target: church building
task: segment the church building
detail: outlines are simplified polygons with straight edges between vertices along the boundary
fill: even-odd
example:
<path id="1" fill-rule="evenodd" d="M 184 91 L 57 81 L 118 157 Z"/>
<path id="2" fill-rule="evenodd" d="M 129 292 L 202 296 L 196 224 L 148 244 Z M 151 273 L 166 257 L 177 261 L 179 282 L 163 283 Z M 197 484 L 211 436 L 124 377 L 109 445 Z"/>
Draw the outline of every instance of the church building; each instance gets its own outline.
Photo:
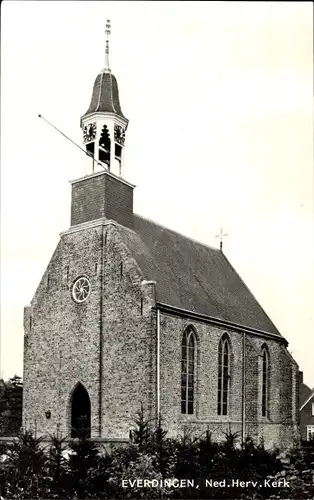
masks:
<path id="1" fill-rule="evenodd" d="M 72 190 L 70 227 L 60 233 L 60 240 L 29 306 L 24 310 L 24 369 L 23 426 L 43 436 L 60 432 L 64 436 L 75 437 L 82 424 L 91 438 L 104 442 L 127 442 L 137 413 L 142 406 L 147 417 L 155 421 L 161 414 L 163 425 L 169 436 L 175 436 L 189 430 L 199 435 L 208 429 L 215 440 L 223 439 L 225 431 L 238 432 L 241 439 L 250 436 L 258 442 L 262 437 L 267 446 L 289 444 L 298 430 L 298 366 L 287 349 L 287 343 L 220 249 L 213 248 L 182 235 L 133 212 L 134 185 L 127 180 L 124 161 L 128 123 L 121 108 L 117 80 L 109 67 L 109 44 L 107 35 L 105 65 L 96 78 L 89 107 L 80 119 L 84 148 L 94 166 L 92 172 L 71 182 Z"/>

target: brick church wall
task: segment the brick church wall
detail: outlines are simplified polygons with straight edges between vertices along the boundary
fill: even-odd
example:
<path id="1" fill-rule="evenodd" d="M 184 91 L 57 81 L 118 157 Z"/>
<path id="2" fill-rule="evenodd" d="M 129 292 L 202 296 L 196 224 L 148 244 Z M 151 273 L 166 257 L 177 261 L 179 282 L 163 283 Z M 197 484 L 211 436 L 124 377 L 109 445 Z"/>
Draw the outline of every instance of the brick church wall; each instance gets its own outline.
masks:
<path id="1" fill-rule="evenodd" d="M 127 227 L 133 227 L 133 186 L 117 178 L 109 172 L 105 171 L 72 182 L 71 215 L 71 226 L 73 226 L 105 217 L 109 220 L 112 219 Z"/>
<path id="2" fill-rule="evenodd" d="M 141 285 L 141 278 L 135 263 L 119 240 L 116 230 L 111 226 L 99 226 L 63 234 L 39 286 L 30 307 L 25 310 L 24 398 L 23 405 L 24 427 L 36 429 L 39 434 L 54 433 L 58 427 L 64 436 L 70 431 L 70 406 L 71 394 L 76 384 L 80 381 L 88 392 L 91 402 L 91 436 L 98 437 L 100 433 L 99 418 L 100 366 L 100 306 L 102 255 L 104 268 L 102 312 L 102 406 L 101 437 L 127 439 L 136 414 L 142 404 L 152 412 L 153 382 L 151 365 L 153 361 L 151 303 L 153 299 L 150 289 Z M 89 276 L 92 291 L 87 301 L 79 305 L 70 297 L 73 283 L 79 275 Z M 51 418 L 47 419 L 44 413 L 51 410 Z"/>
<path id="3" fill-rule="evenodd" d="M 199 428 L 205 431 L 208 425 L 215 435 L 220 437 L 231 428 L 233 433 L 240 429 L 242 410 L 242 336 L 234 332 L 197 321 L 192 322 L 185 319 L 163 314 L 161 318 L 161 347 L 160 362 L 161 366 L 166 368 L 161 371 L 161 412 L 165 419 L 165 424 L 172 434 L 182 433 L 184 428 Z M 181 343 L 184 330 L 188 325 L 193 325 L 197 338 L 197 363 L 196 392 L 195 396 L 196 402 L 195 415 L 181 415 Z M 217 378 L 218 344 L 221 337 L 227 331 L 232 348 L 231 357 L 231 370 L 232 374 L 230 396 L 230 410 L 233 423 L 230 427 L 230 417 L 217 415 Z"/>
<path id="4" fill-rule="evenodd" d="M 53 433 L 59 428 L 63 435 L 68 434 L 70 423 L 70 401 L 71 393 L 78 382 L 82 383 L 88 392 L 91 402 L 91 417 L 92 434 L 98 435 L 97 411 L 99 384 L 99 282 L 95 268 L 100 247 L 100 228 L 63 235 L 56 251 L 37 290 L 31 305 L 32 329 L 26 333 L 25 342 L 24 377 L 26 383 L 23 405 L 24 423 L 26 427 L 36 428 L 40 434 Z M 88 275 L 93 292 L 87 301 L 81 304 L 75 303 L 71 295 L 72 285 L 77 276 Z M 51 410 L 51 419 L 46 419 L 45 410 Z M 47 286 L 48 275 L 51 286 Z"/>
<path id="5" fill-rule="evenodd" d="M 202 433 L 208 428 L 213 434 L 213 439 L 222 439 L 225 431 L 238 432 L 240 438 L 242 433 L 242 389 L 243 333 L 213 326 L 203 322 L 162 314 L 160 323 L 161 339 L 160 365 L 162 366 L 160 388 L 161 393 L 160 400 L 161 412 L 164 418 L 165 427 L 169 429 L 172 435 L 181 434 L 188 429 L 194 429 L 195 432 Z M 246 348 L 245 393 L 245 434 L 258 441 L 263 437 L 267 446 L 291 441 L 292 428 L 296 430 L 296 419 L 292 418 L 297 399 L 291 397 L 294 380 L 292 373 L 297 377 L 297 372 L 294 368 L 295 363 L 290 358 L 285 348 L 277 341 L 246 334 L 245 344 Z M 181 343 L 184 330 L 189 324 L 194 327 L 197 338 L 197 367 L 195 400 L 196 406 L 194 415 L 181 415 Z M 218 345 L 221 336 L 227 332 L 231 345 L 231 378 L 229 412 L 228 416 L 217 415 L 217 384 Z M 262 365 L 261 348 L 266 343 L 270 357 L 269 396 L 268 403 L 269 413 L 268 417 L 261 417 L 261 389 Z"/>

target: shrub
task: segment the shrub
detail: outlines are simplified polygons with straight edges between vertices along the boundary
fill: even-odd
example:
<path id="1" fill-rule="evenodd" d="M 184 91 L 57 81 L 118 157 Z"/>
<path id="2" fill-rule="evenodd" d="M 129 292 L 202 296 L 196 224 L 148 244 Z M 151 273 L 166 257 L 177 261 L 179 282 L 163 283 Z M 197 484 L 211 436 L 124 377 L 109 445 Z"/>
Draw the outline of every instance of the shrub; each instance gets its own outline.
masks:
<path id="1" fill-rule="evenodd" d="M 138 416 L 136 426 L 132 433 L 133 442 L 124 448 L 117 448 L 109 454 L 83 435 L 69 442 L 59 436 L 50 436 L 50 446 L 44 447 L 42 441 L 28 432 L 23 433 L 11 444 L 1 444 L 0 457 L 0 494 L 4 499 L 51 498 L 77 499 L 150 498 L 236 498 L 267 499 L 288 498 L 293 499 L 314 498 L 313 478 L 314 472 L 314 442 L 297 444 L 288 451 L 279 455 L 277 450 L 269 451 L 265 449 L 263 443 L 257 445 L 249 437 L 240 447 L 237 442 L 238 436 L 229 432 L 222 443 L 213 442 L 209 428 L 203 435 L 195 437 L 192 428 L 186 428 L 182 436 L 176 439 L 168 437 L 160 417 L 155 424 L 145 421 L 142 408 Z M 287 489 L 275 488 L 211 488 L 205 486 L 205 479 L 210 478 L 214 480 L 231 479 L 258 481 L 268 478 L 279 479 L 284 477 L 291 481 L 291 487 Z M 180 488 L 159 487 L 159 481 L 164 479 L 195 479 L 198 488 Z M 158 480 L 158 487 L 144 488 L 134 483 L 135 479 Z M 122 487 L 122 480 L 134 482 L 132 486 Z"/>
<path id="2" fill-rule="evenodd" d="M 8 445 L 6 454 L 7 458 L 2 464 L 0 480 L 2 496 L 10 498 L 39 498 L 45 495 L 47 478 L 47 462 L 46 457 L 41 445 L 41 438 L 35 438 L 30 432 L 23 432 L 12 443 Z"/>

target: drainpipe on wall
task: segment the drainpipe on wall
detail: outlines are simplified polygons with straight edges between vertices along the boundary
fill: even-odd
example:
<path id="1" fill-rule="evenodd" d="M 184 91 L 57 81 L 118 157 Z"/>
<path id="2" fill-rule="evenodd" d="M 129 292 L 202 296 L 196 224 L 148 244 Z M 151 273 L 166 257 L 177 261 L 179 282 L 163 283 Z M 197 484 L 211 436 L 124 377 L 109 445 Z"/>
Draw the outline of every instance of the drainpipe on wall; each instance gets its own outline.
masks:
<path id="1" fill-rule="evenodd" d="M 245 426 L 246 414 L 245 416 L 246 410 L 245 392 L 246 378 L 246 335 L 243 331 L 242 355 L 242 444 L 244 443 L 245 439 L 245 435 L 246 431 Z"/>
<path id="2" fill-rule="evenodd" d="M 156 407 L 157 413 L 156 417 L 158 422 L 160 411 L 160 311 L 157 306 L 157 344 L 156 349 L 157 347 L 156 366 L 156 399 L 157 403 Z"/>

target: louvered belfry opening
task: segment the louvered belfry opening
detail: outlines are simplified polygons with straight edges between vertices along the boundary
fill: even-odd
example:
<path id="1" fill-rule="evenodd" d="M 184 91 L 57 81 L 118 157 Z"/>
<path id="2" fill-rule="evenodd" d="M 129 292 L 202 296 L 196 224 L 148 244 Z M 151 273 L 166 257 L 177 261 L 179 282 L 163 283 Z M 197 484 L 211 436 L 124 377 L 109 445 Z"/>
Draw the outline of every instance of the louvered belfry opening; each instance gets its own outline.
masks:
<path id="1" fill-rule="evenodd" d="M 111 143 L 109 131 L 107 126 L 105 124 L 102 129 L 99 141 L 99 160 L 109 166 L 110 164 L 110 157 Z"/>

